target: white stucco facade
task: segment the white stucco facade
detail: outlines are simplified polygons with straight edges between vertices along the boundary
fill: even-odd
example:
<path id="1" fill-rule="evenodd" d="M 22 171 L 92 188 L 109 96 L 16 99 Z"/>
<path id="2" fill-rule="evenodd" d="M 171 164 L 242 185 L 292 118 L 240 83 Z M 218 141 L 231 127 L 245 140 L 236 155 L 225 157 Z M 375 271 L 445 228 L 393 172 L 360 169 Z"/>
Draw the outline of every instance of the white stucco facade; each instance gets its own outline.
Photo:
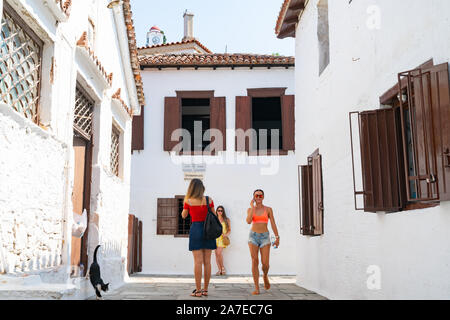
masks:
<path id="1" fill-rule="evenodd" d="M 146 96 L 151 97 L 151 101 L 145 106 L 144 138 L 145 146 L 143 151 L 134 152 L 132 156 L 131 187 L 131 201 L 130 212 L 143 221 L 143 274 L 193 274 L 193 255 L 188 250 L 189 239 L 170 235 L 157 235 L 157 199 L 185 195 L 189 182 L 184 180 L 184 174 L 180 160 L 190 160 L 190 156 L 172 156 L 163 150 L 164 138 L 164 98 L 177 96 L 175 91 L 197 91 L 214 90 L 214 97 L 226 97 L 227 151 L 214 157 L 194 157 L 195 161 L 207 163 L 203 181 L 208 195 L 214 200 L 215 206 L 223 205 L 231 222 L 230 246 L 224 250 L 224 264 L 228 274 L 251 274 L 251 260 L 247 242 L 250 228 L 246 221 L 246 211 L 250 204 L 254 190 L 260 188 L 265 191 L 265 205 L 273 208 L 281 240 L 280 249 L 271 249 L 270 274 L 295 274 L 295 241 L 297 237 L 298 205 L 297 179 L 294 152 L 290 151 L 287 156 L 273 157 L 249 157 L 244 153 L 236 153 L 234 134 L 236 116 L 235 111 L 236 96 L 247 96 L 247 88 L 271 88 L 278 87 L 287 88 L 286 95 L 292 95 L 294 91 L 294 68 L 255 68 L 251 70 L 247 68 L 195 69 L 145 69 L 142 73 Z M 271 165 L 275 166 L 274 174 L 263 174 Z M 217 272 L 214 253 L 212 259 L 212 272 Z M 294 186 L 289 189 L 282 186 Z M 218 163 L 222 159 L 223 163 Z"/>
<path id="2" fill-rule="evenodd" d="M 420 0 L 378 1 L 329 1 L 330 63 L 320 77 L 317 32 L 317 0 L 309 0 L 300 19 L 296 31 L 296 160 L 297 164 L 305 164 L 307 156 L 319 147 L 323 158 L 324 236 L 313 238 L 296 235 L 296 264 L 297 284 L 332 299 L 450 299 L 450 202 L 443 202 L 435 208 L 415 210 L 392 214 L 355 212 L 353 189 L 349 118 L 349 112 L 380 109 L 379 97 L 398 82 L 397 73 L 413 69 L 433 57 L 435 64 L 448 63 L 450 59 L 450 42 L 447 35 L 450 28 L 450 2 L 443 0 L 430 1 L 425 4 Z M 380 287 L 370 285 L 374 280 Z"/>
<path id="3" fill-rule="evenodd" d="M 138 112 L 136 89 L 129 85 L 134 83 L 129 57 L 121 50 L 117 34 L 126 34 L 126 26 L 117 23 L 112 10 L 108 9 L 106 1 L 74 1 L 68 17 L 53 1 L 13 0 L 7 1 L 44 43 L 42 59 L 42 76 L 40 96 L 40 127 L 5 104 L 0 103 L 0 145 L 2 152 L 0 163 L 0 200 L 1 242 L 0 277 L 6 298 L 14 297 L 14 292 L 24 299 L 41 290 L 69 290 L 69 295 L 56 295 L 61 298 L 82 298 L 93 295 L 94 291 L 86 281 L 74 286 L 69 278 L 73 219 L 72 193 L 74 178 L 73 125 L 76 85 L 82 87 L 94 102 L 93 127 L 93 146 L 88 247 L 89 266 L 92 261 L 92 254 L 97 243 L 102 245 L 99 256 L 103 279 L 114 289 L 122 285 L 126 276 L 126 270 L 131 149 L 131 126 L 132 118 L 119 100 L 111 97 L 117 90 L 121 88 L 121 99 L 131 109 Z M 110 167 L 111 131 L 113 122 L 120 132 L 120 155 L 119 176 L 114 175 Z M 90 45 L 98 60 L 98 64 L 77 42 L 88 28 L 89 19 L 95 26 L 95 42 Z M 112 81 L 108 81 L 104 74 L 113 74 Z M 16 286 L 27 282 L 34 286 Z M 0 3 L 0 14 L 3 4 L 3 0 Z"/>

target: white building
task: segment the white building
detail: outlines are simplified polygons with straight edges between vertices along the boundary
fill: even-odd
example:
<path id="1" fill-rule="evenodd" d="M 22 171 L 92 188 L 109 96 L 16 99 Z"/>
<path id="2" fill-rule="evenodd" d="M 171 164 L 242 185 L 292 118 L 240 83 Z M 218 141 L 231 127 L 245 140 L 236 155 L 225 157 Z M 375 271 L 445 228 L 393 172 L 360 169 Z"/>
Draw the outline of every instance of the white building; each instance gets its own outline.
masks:
<path id="1" fill-rule="evenodd" d="M 369 1 L 285 0 L 275 29 L 279 38 L 296 37 L 296 164 L 302 165 L 304 174 L 313 171 L 312 185 L 303 179 L 302 200 L 304 218 L 301 223 L 304 234 L 314 232 L 318 237 L 296 234 L 295 241 L 297 284 L 332 299 L 450 299 L 450 242 L 449 163 L 450 133 L 448 125 L 450 119 L 448 63 L 450 58 L 450 42 L 448 37 L 450 2 L 443 0 L 424 2 L 419 0 Z M 402 93 L 399 92 L 399 73 L 415 69 L 422 70 L 400 74 Z M 321 157 L 314 155 L 307 159 L 317 148 Z M 359 137 L 358 117 L 363 138 Z M 352 146 L 353 139 L 354 171 L 352 164 Z M 406 116 L 400 117 L 400 107 Z M 353 131 L 350 135 L 350 118 Z M 314 223 L 307 223 L 310 216 Z M 307 208 L 312 201 L 312 209 Z"/>
<path id="2" fill-rule="evenodd" d="M 83 298 L 95 294 L 86 279 L 73 285 L 73 277 L 82 274 L 78 267 L 83 264 L 85 272 L 92 261 L 92 253 L 97 244 L 102 245 L 99 255 L 103 279 L 111 284 L 111 288 L 120 287 L 126 276 L 130 180 L 131 128 L 133 114 L 138 115 L 144 102 L 129 0 L 119 3 L 94 0 L 85 1 L 55 0 L 36 1 L 26 0 L 0 0 L 1 25 L 0 50 L 0 149 L 2 153 L 0 162 L 0 297 L 5 298 L 29 297 Z M 82 239 L 72 237 L 73 214 L 80 214 L 87 209 L 89 220 L 88 228 Z"/>
<path id="3" fill-rule="evenodd" d="M 143 109 L 144 117 L 136 117 L 136 146 L 132 155 L 131 196 L 130 212 L 143 221 L 142 272 L 146 274 L 193 274 L 193 256 L 188 250 L 189 221 L 183 222 L 180 213 L 182 202 L 190 180 L 194 177 L 201 177 L 206 187 L 206 194 L 212 197 L 216 206 L 223 205 L 231 221 L 230 246 L 224 252 L 225 266 L 229 274 L 251 274 L 251 261 L 248 245 L 249 225 L 245 222 L 246 214 L 255 189 L 263 188 L 266 195 L 265 205 L 273 207 L 281 239 L 280 249 L 272 249 L 270 274 L 295 274 L 295 251 L 296 230 L 292 226 L 297 223 L 297 190 L 283 187 L 298 184 L 295 167 L 294 128 L 294 58 L 269 55 L 239 54 L 213 54 L 194 38 L 188 20 L 185 24 L 185 41 L 139 49 L 140 61 L 146 96 L 153 97 Z M 183 154 L 171 151 L 178 141 L 171 141 L 171 133 L 181 127 L 192 133 L 195 121 L 201 121 L 203 132 L 210 128 L 218 129 L 225 137 L 216 139 L 222 143 L 214 155 L 205 155 L 201 150 L 193 156 L 188 155 L 194 148 L 184 145 Z M 277 150 L 281 155 L 248 155 L 245 148 L 236 147 L 235 129 L 279 129 L 282 135 L 281 144 Z M 193 141 L 192 145 L 205 147 L 205 141 Z M 213 273 L 217 269 L 212 256 Z M 165 52 L 154 52 L 163 48 Z"/>

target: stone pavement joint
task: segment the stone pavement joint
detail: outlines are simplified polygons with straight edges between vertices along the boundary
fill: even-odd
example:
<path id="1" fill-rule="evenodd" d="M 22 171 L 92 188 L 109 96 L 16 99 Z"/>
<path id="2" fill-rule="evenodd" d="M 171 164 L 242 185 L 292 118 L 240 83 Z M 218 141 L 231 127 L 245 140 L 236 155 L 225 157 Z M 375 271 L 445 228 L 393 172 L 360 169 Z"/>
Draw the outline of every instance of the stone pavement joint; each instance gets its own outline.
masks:
<path id="1" fill-rule="evenodd" d="M 271 290 L 265 290 L 261 276 L 260 295 L 256 296 L 251 296 L 254 289 L 253 280 L 251 276 L 212 276 L 208 290 L 209 295 L 201 298 L 191 297 L 190 295 L 195 286 L 195 281 L 193 276 L 174 276 L 152 275 L 138 275 L 130 277 L 130 280 L 123 286 L 113 291 L 103 294 L 105 300 L 264 300 L 268 299 L 273 300 L 328 300 L 326 298 L 306 289 L 296 285 L 296 280 L 295 276 L 268 276 L 271 283 Z"/>

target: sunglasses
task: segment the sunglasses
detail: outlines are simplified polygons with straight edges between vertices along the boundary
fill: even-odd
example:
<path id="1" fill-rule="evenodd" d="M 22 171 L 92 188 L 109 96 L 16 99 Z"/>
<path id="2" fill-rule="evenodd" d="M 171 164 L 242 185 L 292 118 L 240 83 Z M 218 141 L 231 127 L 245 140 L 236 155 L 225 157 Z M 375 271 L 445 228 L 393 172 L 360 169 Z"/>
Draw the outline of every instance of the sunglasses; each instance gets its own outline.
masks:
<path id="1" fill-rule="evenodd" d="M 255 198 L 259 198 L 260 199 L 264 198 L 264 195 L 262 195 L 258 194 L 260 195 L 255 195 Z"/>
<path id="2" fill-rule="evenodd" d="M 217 210 L 217 212 L 223 212 L 223 210 Z"/>

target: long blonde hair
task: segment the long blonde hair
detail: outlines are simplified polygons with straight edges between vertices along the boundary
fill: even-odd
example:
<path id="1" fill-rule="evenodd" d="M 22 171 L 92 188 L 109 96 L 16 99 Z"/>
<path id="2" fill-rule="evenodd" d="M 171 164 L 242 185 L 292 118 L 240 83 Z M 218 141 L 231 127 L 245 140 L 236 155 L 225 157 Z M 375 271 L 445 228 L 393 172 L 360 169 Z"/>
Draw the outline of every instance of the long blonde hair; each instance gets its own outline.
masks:
<path id="1" fill-rule="evenodd" d="M 193 179 L 190 183 L 185 198 L 185 202 L 189 199 L 195 199 L 202 200 L 205 190 L 203 183 L 200 179 Z"/>

